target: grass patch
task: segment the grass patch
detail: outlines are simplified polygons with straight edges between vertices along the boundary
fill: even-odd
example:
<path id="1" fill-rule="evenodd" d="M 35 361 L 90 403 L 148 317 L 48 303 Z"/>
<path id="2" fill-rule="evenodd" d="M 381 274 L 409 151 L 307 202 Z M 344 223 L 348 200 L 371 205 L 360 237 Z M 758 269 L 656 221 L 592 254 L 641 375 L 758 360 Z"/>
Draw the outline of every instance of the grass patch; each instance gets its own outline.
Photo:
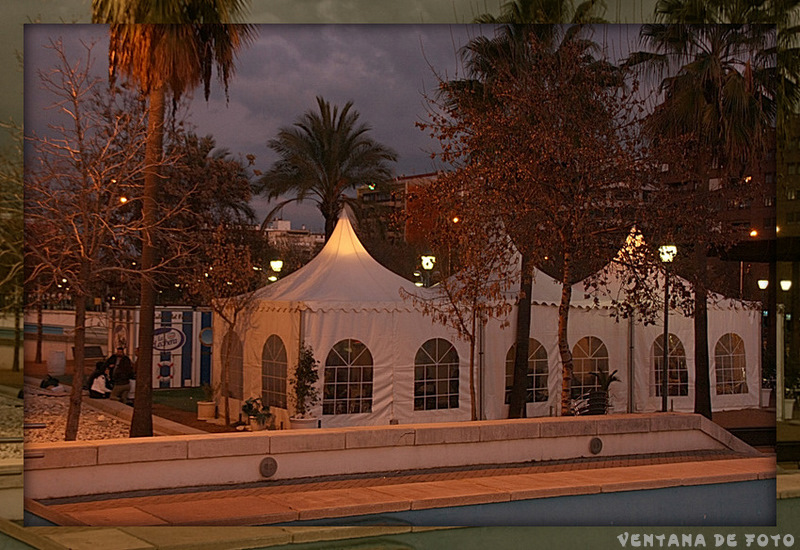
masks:
<path id="1" fill-rule="evenodd" d="M 190 412 L 195 412 L 197 408 L 196 402 L 205 400 L 205 395 L 202 387 L 193 387 L 191 388 L 180 388 L 158 389 L 153 389 L 153 402 L 173 408 Z"/>

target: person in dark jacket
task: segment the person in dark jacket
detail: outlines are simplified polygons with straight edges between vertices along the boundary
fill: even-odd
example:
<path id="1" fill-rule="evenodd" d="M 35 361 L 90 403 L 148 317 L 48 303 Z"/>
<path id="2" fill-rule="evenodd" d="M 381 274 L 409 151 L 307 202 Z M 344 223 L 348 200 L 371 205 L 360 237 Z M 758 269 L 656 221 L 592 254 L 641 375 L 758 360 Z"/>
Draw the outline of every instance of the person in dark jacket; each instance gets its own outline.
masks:
<path id="1" fill-rule="evenodd" d="M 131 380 L 135 378 L 135 371 L 132 363 L 125 353 L 124 347 L 118 345 L 115 355 L 113 355 L 106 360 L 105 365 L 111 368 L 111 381 L 113 385 L 110 398 L 127 404 L 127 396 L 131 386 Z"/>

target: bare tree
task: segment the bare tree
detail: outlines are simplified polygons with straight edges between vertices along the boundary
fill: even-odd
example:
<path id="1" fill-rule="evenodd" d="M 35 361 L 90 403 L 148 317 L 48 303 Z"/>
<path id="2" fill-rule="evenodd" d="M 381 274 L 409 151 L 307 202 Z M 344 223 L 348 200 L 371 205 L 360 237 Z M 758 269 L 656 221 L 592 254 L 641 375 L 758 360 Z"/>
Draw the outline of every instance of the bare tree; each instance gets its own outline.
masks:
<path id="1" fill-rule="evenodd" d="M 30 268 L 27 279 L 55 287 L 59 285 L 72 296 L 75 306 L 74 361 L 75 365 L 65 439 L 74 441 L 78 430 L 83 381 L 84 353 L 87 299 L 95 292 L 96 281 L 109 271 L 130 270 L 116 261 L 120 251 L 132 246 L 131 241 L 139 232 L 141 223 L 131 219 L 127 212 L 140 195 L 144 167 L 145 110 L 139 96 L 108 88 L 101 79 L 92 75 L 92 45 L 83 44 L 83 58 L 73 61 L 67 58 L 61 40 L 56 40 L 47 45 L 58 61 L 51 69 L 39 72 L 41 85 L 56 98 L 49 108 L 54 113 L 45 135 L 30 134 L 29 139 L 35 154 L 25 177 L 25 210 L 26 254 Z"/>
<path id="2" fill-rule="evenodd" d="M 264 282 L 264 267 L 254 262 L 247 242 L 241 239 L 236 239 L 236 234 L 220 224 L 213 232 L 208 242 L 195 257 L 194 269 L 188 270 L 184 278 L 188 291 L 203 303 L 210 304 L 213 311 L 224 324 L 223 348 L 221 353 L 220 390 L 224 403 L 224 416 L 226 425 L 230 423 L 231 374 L 234 357 L 236 331 L 243 328 L 247 316 L 255 302 L 253 298 L 255 292 Z"/>
<path id="3" fill-rule="evenodd" d="M 506 295 L 516 280 L 512 259 L 514 250 L 507 236 L 503 235 L 501 227 L 475 210 L 475 203 L 481 200 L 472 195 L 476 190 L 474 185 L 466 184 L 460 173 L 442 174 L 435 183 L 416 192 L 414 200 L 421 205 L 419 218 L 429 223 L 429 243 L 445 267 L 440 269 L 441 279 L 433 288 L 414 294 L 401 291 L 402 295 L 410 300 L 435 321 L 455 329 L 460 338 L 468 342 L 470 347 L 469 370 L 469 382 L 472 420 L 478 419 L 475 379 L 475 351 L 479 327 L 490 317 L 498 317 L 510 313 L 511 307 Z"/>

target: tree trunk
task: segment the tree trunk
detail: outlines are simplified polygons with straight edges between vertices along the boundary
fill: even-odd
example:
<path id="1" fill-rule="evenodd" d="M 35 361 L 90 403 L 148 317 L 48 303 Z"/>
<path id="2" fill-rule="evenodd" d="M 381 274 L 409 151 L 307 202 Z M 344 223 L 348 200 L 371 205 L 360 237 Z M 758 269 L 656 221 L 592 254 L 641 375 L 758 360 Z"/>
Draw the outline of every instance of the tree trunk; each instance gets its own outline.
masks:
<path id="1" fill-rule="evenodd" d="M 223 348 L 221 356 L 222 362 L 220 374 L 221 392 L 224 402 L 223 406 L 225 425 L 228 426 L 230 425 L 229 380 L 230 366 L 233 347 L 233 342 L 234 334 L 232 325 L 228 324 L 227 333 L 223 339 Z"/>
<path id="2" fill-rule="evenodd" d="M 559 352 L 562 364 L 561 416 L 572 415 L 571 404 L 571 384 L 573 373 L 573 361 L 568 339 L 568 326 L 569 310 L 571 301 L 570 266 L 571 254 L 565 251 L 563 260 L 562 283 L 562 291 L 561 300 L 559 305 L 558 336 L 558 342 Z"/>
<path id="3" fill-rule="evenodd" d="M 70 396 L 65 432 L 65 441 L 76 441 L 78 431 L 84 381 L 85 345 L 86 305 L 86 296 L 78 294 L 75 299 L 74 336 L 74 364 L 71 395 Z M 88 266 L 82 266 L 82 271 L 88 271 Z"/>
<path id="4" fill-rule="evenodd" d="M 707 259 L 704 247 L 698 244 L 695 251 L 695 265 L 697 272 L 697 276 L 694 287 L 695 297 L 694 325 L 695 357 L 695 397 L 694 412 L 710 419 L 712 418 L 710 388 L 710 370 L 708 344 L 707 300 L 705 282 Z"/>
<path id="5" fill-rule="evenodd" d="M 530 259 L 523 254 L 521 262 L 521 276 L 517 315 L 516 337 L 515 342 L 516 348 L 514 362 L 513 379 L 511 393 L 509 401 L 509 418 L 526 418 L 526 405 L 529 345 L 531 318 L 532 273 Z"/>
<path id="6" fill-rule="evenodd" d="M 153 241 L 156 218 L 156 201 L 159 184 L 159 165 L 162 159 L 163 143 L 163 129 L 165 106 L 165 92 L 163 87 L 152 90 L 149 95 L 149 104 L 147 138 L 145 154 L 145 176 L 142 209 L 143 227 L 142 231 L 141 282 L 140 314 L 139 323 L 139 352 L 137 364 L 135 397 L 130 432 L 131 437 L 153 436 L 152 417 L 152 372 L 153 338 L 155 315 L 155 290 L 151 270 L 156 263 L 156 249 Z"/>
<path id="7" fill-rule="evenodd" d="M 21 323 L 22 317 L 22 310 L 21 291 L 18 289 L 14 307 L 15 330 L 14 333 L 14 351 L 13 356 L 12 371 L 16 372 L 20 372 L 20 351 L 22 344 L 22 339 L 23 327 Z"/>
<path id="8" fill-rule="evenodd" d="M 37 304 L 37 335 L 36 340 L 35 363 L 39 364 L 42 363 L 42 353 L 43 331 L 43 306 L 41 293 L 39 292 Z"/>
<path id="9" fill-rule="evenodd" d="M 476 405 L 476 396 L 474 374 L 475 344 L 476 344 L 476 315 L 477 313 L 475 307 L 473 307 L 472 314 L 472 325 L 471 327 L 472 331 L 470 335 L 470 358 L 469 362 L 470 366 L 469 377 L 469 383 L 471 407 L 471 419 L 474 421 L 478 419 Z"/>

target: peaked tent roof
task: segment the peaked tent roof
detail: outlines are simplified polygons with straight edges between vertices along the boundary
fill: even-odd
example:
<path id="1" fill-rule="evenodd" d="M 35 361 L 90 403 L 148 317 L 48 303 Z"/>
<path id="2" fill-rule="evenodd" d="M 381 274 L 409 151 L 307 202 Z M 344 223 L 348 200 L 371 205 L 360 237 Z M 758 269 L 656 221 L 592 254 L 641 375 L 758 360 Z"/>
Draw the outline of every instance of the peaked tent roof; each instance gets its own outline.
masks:
<path id="1" fill-rule="evenodd" d="M 356 310 L 413 310 L 411 301 L 402 299 L 400 288 L 410 293 L 420 294 L 420 289 L 411 282 L 388 270 L 371 257 L 357 237 L 345 207 L 331 236 L 319 254 L 303 267 L 276 282 L 258 290 L 255 295 L 256 300 L 272 302 L 295 302 L 313 310 L 335 309 Z"/>

